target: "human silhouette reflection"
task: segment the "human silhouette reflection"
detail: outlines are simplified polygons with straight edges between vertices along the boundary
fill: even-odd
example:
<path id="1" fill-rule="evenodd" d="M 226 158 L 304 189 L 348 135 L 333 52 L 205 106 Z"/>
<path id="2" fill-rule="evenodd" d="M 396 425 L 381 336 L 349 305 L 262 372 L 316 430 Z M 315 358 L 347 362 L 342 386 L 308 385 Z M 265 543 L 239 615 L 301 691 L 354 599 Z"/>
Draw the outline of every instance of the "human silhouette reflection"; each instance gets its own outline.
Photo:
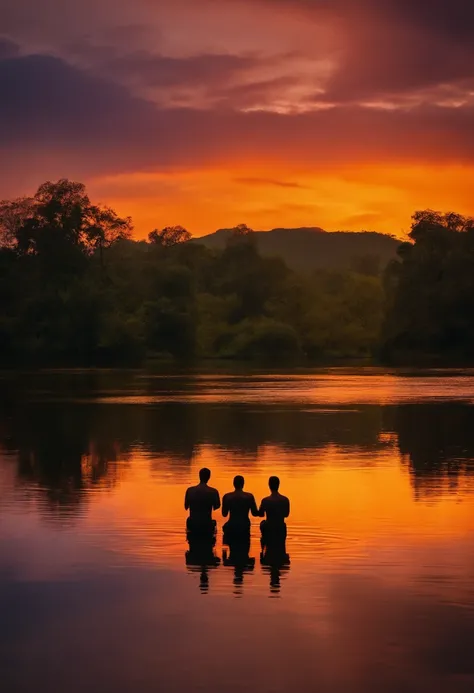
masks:
<path id="1" fill-rule="evenodd" d="M 186 564 L 190 572 L 195 573 L 200 573 L 200 579 L 199 586 L 201 593 L 206 594 L 209 589 L 209 569 L 215 569 L 220 563 L 220 558 L 215 554 L 216 533 L 214 527 L 207 535 L 201 531 L 199 532 L 194 532 L 187 529 L 187 539 L 189 548 L 185 555 Z"/>
<path id="2" fill-rule="evenodd" d="M 255 562 L 255 558 L 250 557 L 250 530 L 243 530 L 240 535 L 234 531 L 230 533 L 224 534 L 223 544 L 229 549 L 223 548 L 223 565 L 229 567 L 234 567 L 234 578 L 233 583 L 235 588 L 234 593 L 239 596 L 242 592 L 243 588 L 244 574 L 254 571 Z"/>
<path id="3" fill-rule="evenodd" d="M 277 537 L 267 545 L 262 545 L 262 551 L 260 557 L 260 562 L 264 571 L 269 573 L 270 579 L 270 592 L 275 595 L 280 593 L 280 582 L 282 574 L 288 572 L 290 567 L 290 557 L 286 550 L 286 541 L 280 537 Z"/>

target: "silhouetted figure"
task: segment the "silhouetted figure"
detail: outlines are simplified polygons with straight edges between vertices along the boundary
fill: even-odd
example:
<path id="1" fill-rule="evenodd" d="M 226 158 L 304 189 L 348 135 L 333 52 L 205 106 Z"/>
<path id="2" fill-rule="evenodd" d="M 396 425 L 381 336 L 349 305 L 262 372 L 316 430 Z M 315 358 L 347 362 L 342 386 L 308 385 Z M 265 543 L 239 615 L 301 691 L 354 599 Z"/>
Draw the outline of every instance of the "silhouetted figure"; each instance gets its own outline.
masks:
<path id="1" fill-rule="evenodd" d="M 189 516 L 186 524 L 188 536 L 191 534 L 193 539 L 200 537 L 205 537 L 214 536 L 216 529 L 216 522 L 212 518 L 212 511 L 220 508 L 220 499 L 218 491 L 207 484 L 212 474 L 208 468 L 202 468 L 199 473 L 200 483 L 193 487 L 188 488 L 185 495 L 185 509 L 189 511 Z"/>
<path id="2" fill-rule="evenodd" d="M 267 518 L 260 523 L 262 551 L 266 547 L 279 546 L 286 541 L 287 530 L 285 520 L 290 515 L 290 504 L 289 499 L 279 493 L 280 479 L 274 475 L 269 478 L 269 486 L 271 494 L 262 500 L 259 510 L 259 516 Z"/>
<path id="3" fill-rule="evenodd" d="M 250 529 L 251 525 L 249 517 L 250 512 L 256 518 L 259 514 L 253 494 L 243 491 L 245 481 L 243 476 L 238 475 L 233 479 L 234 491 L 224 495 L 223 499 L 222 510 L 223 517 L 230 517 L 223 527 L 224 540 L 224 544 L 230 545 L 232 541 L 246 542 L 250 543 Z"/>

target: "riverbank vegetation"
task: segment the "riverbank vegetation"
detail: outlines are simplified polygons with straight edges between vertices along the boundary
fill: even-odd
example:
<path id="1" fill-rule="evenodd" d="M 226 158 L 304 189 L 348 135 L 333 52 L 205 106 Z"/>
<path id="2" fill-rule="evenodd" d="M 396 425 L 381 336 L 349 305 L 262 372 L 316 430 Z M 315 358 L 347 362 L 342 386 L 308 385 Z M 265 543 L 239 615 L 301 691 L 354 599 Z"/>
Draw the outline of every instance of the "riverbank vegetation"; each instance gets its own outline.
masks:
<path id="1" fill-rule="evenodd" d="M 33 198 L 0 202 L 0 355 L 3 365 L 34 365 L 73 366 L 136 364 L 148 358 L 170 358 L 186 362 L 204 358 L 296 363 L 378 358 L 409 360 L 412 355 L 467 357 L 474 339 L 473 301 L 474 223 L 458 215 L 442 215 L 428 211 L 415 214 L 409 242 L 400 246 L 399 257 L 383 269 L 374 257 L 355 258 L 352 268 L 340 269 L 329 268 L 306 272 L 289 269 L 282 257 L 262 256 L 252 231 L 243 224 L 232 230 L 222 248 L 207 248 L 180 226 L 151 231 L 148 241 L 132 241 L 132 222 L 107 208 L 92 204 L 83 185 L 65 180 L 43 184 Z"/>

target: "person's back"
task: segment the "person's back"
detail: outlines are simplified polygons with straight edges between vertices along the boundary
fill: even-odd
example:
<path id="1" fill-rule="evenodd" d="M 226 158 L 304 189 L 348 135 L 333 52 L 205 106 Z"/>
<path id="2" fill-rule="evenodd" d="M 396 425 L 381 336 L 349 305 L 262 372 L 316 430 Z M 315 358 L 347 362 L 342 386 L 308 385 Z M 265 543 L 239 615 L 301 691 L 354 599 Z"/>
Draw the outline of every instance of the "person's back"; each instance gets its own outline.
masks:
<path id="1" fill-rule="evenodd" d="M 269 485 L 271 494 L 263 499 L 260 505 L 259 512 L 259 516 L 267 518 L 261 523 L 262 541 L 264 541 L 273 534 L 273 538 L 280 540 L 286 538 L 286 528 L 285 519 L 290 515 L 290 503 L 288 498 L 279 493 L 280 480 L 273 475 L 269 480 Z"/>
<path id="2" fill-rule="evenodd" d="M 209 470 L 205 468 L 200 470 L 199 474 L 200 482 L 198 485 L 188 488 L 185 497 L 185 509 L 189 510 L 188 529 L 195 529 L 208 526 L 216 523 L 212 519 L 212 511 L 220 508 L 220 499 L 218 491 L 208 485 L 211 474 Z"/>
<path id="3" fill-rule="evenodd" d="M 290 508 L 289 499 L 278 492 L 275 492 L 263 499 L 261 503 L 259 513 L 261 517 L 265 517 L 269 524 L 282 524 L 289 515 Z"/>
<path id="4" fill-rule="evenodd" d="M 217 510 L 220 506 L 219 494 L 217 490 L 205 484 L 200 484 L 189 488 L 186 493 L 187 503 L 186 509 L 189 509 L 189 513 L 190 517 L 197 520 L 200 519 L 210 519 L 212 516 L 212 511 Z"/>
<path id="5" fill-rule="evenodd" d="M 258 516 L 258 511 L 253 494 L 247 492 L 243 490 L 244 484 L 244 479 L 241 475 L 234 478 L 234 491 L 229 493 L 225 494 L 223 498 L 222 511 L 223 516 L 226 517 L 230 515 L 229 524 L 235 526 L 250 527 L 249 513 L 254 516 Z"/>

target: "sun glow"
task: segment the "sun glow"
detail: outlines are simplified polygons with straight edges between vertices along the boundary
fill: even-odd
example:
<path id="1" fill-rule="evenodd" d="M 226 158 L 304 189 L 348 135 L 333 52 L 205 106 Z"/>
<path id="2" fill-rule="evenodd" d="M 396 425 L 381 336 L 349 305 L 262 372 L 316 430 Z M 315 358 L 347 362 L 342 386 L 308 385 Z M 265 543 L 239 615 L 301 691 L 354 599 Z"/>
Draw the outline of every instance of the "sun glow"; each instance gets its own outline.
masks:
<path id="1" fill-rule="evenodd" d="M 97 178 L 91 184 L 91 192 L 113 206 L 122 214 L 130 214 L 134 220 L 136 238 L 144 238 L 153 228 L 180 223 L 197 236 L 244 222 L 258 230 L 280 227 L 319 226 L 328 230 L 375 230 L 403 237 L 409 228 L 411 215 L 415 210 L 432 207 L 468 214 L 472 211 L 470 182 L 474 173 L 474 167 L 458 165 L 446 166 L 365 164 L 326 168 L 320 163 L 314 166 L 283 166 L 276 160 L 265 165 L 257 161 L 226 167 L 171 171 L 166 173 L 142 172 Z"/>

